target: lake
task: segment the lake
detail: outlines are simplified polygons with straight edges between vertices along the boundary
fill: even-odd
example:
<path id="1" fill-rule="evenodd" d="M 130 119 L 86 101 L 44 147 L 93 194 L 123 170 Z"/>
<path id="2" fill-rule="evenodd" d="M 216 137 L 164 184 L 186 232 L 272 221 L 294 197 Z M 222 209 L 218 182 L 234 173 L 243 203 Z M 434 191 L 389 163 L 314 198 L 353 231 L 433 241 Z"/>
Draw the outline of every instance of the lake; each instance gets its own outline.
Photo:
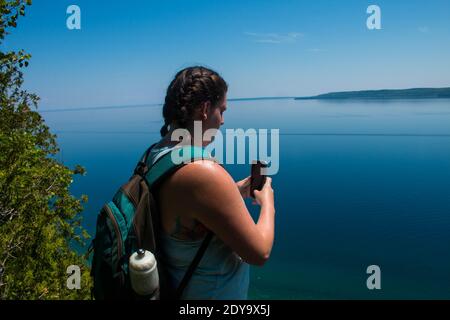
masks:
<path id="1" fill-rule="evenodd" d="M 270 259 L 264 267 L 251 267 L 250 299 L 450 299 L 450 100 L 334 101 L 280 99 L 274 100 L 230 101 L 225 115 L 225 125 L 221 128 L 255 128 L 280 129 L 280 160 L 279 171 L 273 178 L 276 206 L 276 231 L 275 242 Z M 58 134 L 58 142 L 62 151 L 58 156 L 68 166 L 79 164 L 87 168 L 87 176 L 76 178 L 72 190 L 77 195 L 86 194 L 90 197 L 84 212 L 84 225 L 93 236 L 97 213 L 104 202 L 109 201 L 119 186 L 128 179 L 138 158 L 149 145 L 159 139 L 159 131 L 162 125 L 161 106 L 149 106 L 42 113 L 53 132 Z M 378 265 L 381 271 L 381 290 L 368 290 L 366 268 L 371 265 Z M 226 164 L 226 168 L 236 181 L 250 174 L 250 165 Z M 258 216 L 258 207 L 245 201 L 254 219 Z"/>

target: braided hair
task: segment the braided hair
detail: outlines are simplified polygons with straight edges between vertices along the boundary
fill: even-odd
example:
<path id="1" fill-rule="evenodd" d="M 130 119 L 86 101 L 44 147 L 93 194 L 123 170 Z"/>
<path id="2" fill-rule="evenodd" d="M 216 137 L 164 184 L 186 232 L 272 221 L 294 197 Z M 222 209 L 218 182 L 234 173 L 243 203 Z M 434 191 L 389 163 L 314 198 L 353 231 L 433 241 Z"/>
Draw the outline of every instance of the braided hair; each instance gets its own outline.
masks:
<path id="1" fill-rule="evenodd" d="M 205 67 L 199 66 L 195 66 L 186 68 L 178 72 L 168 87 L 163 108 L 163 112 L 164 124 L 160 131 L 162 138 L 168 133 L 170 124 L 175 123 L 181 128 L 186 128 L 188 122 L 192 120 L 196 110 L 199 109 L 204 102 L 210 101 L 211 105 L 215 107 L 224 97 L 228 89 L 227 83 L 223 79 L 218 73 Z"/>

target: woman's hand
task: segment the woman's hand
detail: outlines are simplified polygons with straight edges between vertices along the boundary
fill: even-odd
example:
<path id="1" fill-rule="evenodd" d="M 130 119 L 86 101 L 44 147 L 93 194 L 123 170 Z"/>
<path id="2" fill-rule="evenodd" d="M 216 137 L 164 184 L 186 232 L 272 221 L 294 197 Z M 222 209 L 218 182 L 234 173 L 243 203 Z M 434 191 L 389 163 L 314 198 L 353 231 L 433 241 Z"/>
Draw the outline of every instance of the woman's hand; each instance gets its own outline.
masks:
<path id="1" fill-rule="evenodd" d="M 250 176 L 248 176 L 248 177 L 244 179 L 237 182 L 236 183 L 241 195 L 244 199 L 250 197 L 250 191 L 251 183 Z"/>
<path id="2" fill-rule="evenodd" d="M 270 177 L 266 177 L 266 181 L 261 191 L 256 190 L 254 191 L 255 199 L 253 204 L 255 204 L 255 202 L 261 206 L 264 205 L 268 205 L 274 207 L 274 191 L 271 184 L 272 182 L 272 178 Z"/>

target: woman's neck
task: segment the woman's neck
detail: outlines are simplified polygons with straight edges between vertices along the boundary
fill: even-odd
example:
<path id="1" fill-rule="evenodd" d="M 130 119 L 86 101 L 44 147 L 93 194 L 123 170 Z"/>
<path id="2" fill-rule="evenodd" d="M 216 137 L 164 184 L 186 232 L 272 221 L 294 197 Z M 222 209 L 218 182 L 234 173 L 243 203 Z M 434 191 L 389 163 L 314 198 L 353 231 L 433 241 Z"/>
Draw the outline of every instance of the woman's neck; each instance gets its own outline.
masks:
<path id="1" fill-rule="evenodd" d="M 178 139 L 174 141 L 171 140 L 172 135 L 175 130 L 180 129 L 179 127 L 175 126 L 171 126 L 171 127 L 167 134 L 162 138 L 158 144 L 160 146 L 170 146 L 168 147 L 174 146 L 180 144 L 182 144 L 182 139 Z M 194 134 L 193 129 L 186 128 L 180 128 L 182 129 L 186 130 L 189 134 L 190 140 L 190 145 L 206 146 L 209 142 L 204 142 L 202 138 L 198 139 L 194 139 Z"/>

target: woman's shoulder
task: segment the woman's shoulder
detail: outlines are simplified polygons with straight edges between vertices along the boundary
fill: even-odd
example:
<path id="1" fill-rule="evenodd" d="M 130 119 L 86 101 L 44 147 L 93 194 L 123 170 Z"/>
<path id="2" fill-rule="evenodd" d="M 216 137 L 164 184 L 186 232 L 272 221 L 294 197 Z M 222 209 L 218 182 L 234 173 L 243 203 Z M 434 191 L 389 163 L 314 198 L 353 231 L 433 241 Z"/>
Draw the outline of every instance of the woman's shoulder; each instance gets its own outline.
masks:
<path id="1" fill-rule="evenodd" d="M 212 159 L 205 159 L 201 160 L 198 160 L 185 164 L 181 169 L 177 170 L 173 176 L 173 180 L 180 184 L 180 186 L 185 187 L 199 187 L 201 186 L 206 187 L 210 185 L 214 186 L 218 183 L 225 183 L 231 179 L 232 179 L 228 172 L 216 161 Z"/>
<path id="2" fill-rule="evenodd" d="M 235 183 L 233 179 L 223 166 L 213 157 L 202 148 L 202 155 L 209 155 L 203 159 L 195 159 L 197 160 L 185 164 L 168 177 L 163 184 L 164 185 L 163 189 L 166 191 L 170 190 L 170 193 L 178 195 L 182 194 L 188 196 L 192 196 L 193 193 L 209 194 L 220 189 L 229 190 L 231 186 L 235 187 Z M 170 151 L 176 152 L 177 146 L 169 146 L 165 144 L 156 145 L 157 154 L 167 153 Z M 198 151 L 195 155 L 199 156 Z M 197 152 L 200 147 L 197 147 Z"/>

